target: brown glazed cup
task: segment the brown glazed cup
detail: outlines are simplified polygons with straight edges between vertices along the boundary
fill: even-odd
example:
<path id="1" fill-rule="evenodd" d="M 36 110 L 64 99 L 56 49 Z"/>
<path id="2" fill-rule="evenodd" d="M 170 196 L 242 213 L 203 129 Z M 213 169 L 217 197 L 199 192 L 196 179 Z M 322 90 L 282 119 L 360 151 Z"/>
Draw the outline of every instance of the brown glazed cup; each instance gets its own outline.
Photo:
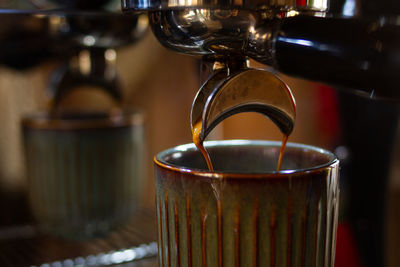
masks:
<path id="1" fill-rule="evenodd" d="M 162 152 L 155 157 L 155 169 L 159 258 L 160 266 L 218 266 L 319 267 L 334 267 L 334 259 L 338 213 L 338 174 L 339 162 L 335 155 L 325 150 L 307 145 L 288 143 L 283 160 L 282 171 L 275 172 L 281 143 L 265 141 L 229 140 L 205 142 L 205 147 L 209 152 L 216 171 L 209 172 L 200 152 L 192 144 L 182 145 Z"/>
<path id="2" fill-rule="evenodd" d="M 47 113 L 30 115 L 23 120 L 23 127 L 29 197 L 31 209 L 40 229 L 45 233 L 73 239 L 84 239 L 103 235 L 115 227 L 128 221 L 132 216 L 139 206 L 143 191 L 144 175 L 144 155 L 145 151 L 143 114 L 137 112 L 121 111 L 113 114 L 106 113 L 70 113 L 54 115 Z"/>

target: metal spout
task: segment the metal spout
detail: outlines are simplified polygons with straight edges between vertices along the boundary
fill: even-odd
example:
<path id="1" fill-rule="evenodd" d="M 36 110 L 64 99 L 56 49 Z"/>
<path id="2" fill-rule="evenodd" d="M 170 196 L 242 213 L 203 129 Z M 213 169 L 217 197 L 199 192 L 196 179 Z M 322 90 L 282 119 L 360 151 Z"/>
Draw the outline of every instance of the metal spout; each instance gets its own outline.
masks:
<path id="1" fill-rule="evenodd" d="M 277 126 L 283 134 L 288 135 L 292 132 L 294 126 L 296 113 L 295 102 L 292 94 L 288 86 L 276 76 L 268 71 L 256 69 L 252 69 L 239 64 L 230 64 L 233 66 L 242 66 L 236 69 L 233 69 L 226 66 L 217 70 L 214 75 L 205 82 L 198 92 L 194 100 L 191 111 L 191 123 L 192 131 L 200 120 L 202 121 L 202 127 L 199 138 L 203 141 L 215 126 L 228 117 L 238 113 L 247 112 L 254 112 L 262 114 L 272 120 Z"/>

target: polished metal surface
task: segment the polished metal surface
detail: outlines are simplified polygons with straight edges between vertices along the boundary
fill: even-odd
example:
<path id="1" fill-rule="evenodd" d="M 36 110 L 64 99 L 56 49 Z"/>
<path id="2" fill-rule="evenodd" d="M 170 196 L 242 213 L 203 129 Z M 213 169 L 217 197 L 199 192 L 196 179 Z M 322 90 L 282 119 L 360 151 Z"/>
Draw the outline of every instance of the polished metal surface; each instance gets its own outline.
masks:
<path id="1" fill-rule="evenodd" d="M 295 9 L 300 10 L 304 10 L 325 11 L 328 6 L 328 0 L 307 0 L 303 1 L 285 0 L 181 0 L 122 0 L 122 8 L 125 10 L 160 10 L 189 8 L 224 9 L 230 8 L 253 9 L 270 9 L 293 10 Z"/>
<path id="2" fill-rule="evenodd" d="M 116 65 L 117 52 L 113 49 L 94 48 L 90 49 L 84 49 L 80 51 L 59 67 L 50 75 L 47 91 L 48 95 L 51 100 L 51 104 L 50 109 L 54 109 L 55 112 L 63 98 L 76 88 L 83 85 L 90 85 L 104 91 L 112 97 L 116 102 L 121 103 L 122 99 L 121 84 Z"/>
<path id="3" fill-rule="evenodd" d="M 301 14 L 321 15 L 328 9 L 328 0 L 308 0 L 304 1 L 284 0 L 196 0 L 122 0 L 122 7 L 124 11 L 149 11 L 149 18 L 152 30 L 160 42 L 166 47 L 176 52 L 194 55 L 206 55 L 221 54 L 236 57 L 250 56 L 258 60 L 268 61 L 272 52 L 272 38 L 275 33 L 270 29 L 275 29 L 275 21 L 290 16 Z"/>
<path id="4" fill-rule="evenodd" d="M 57 10 L 55 11 L 38 11 L 0 10 L 0 18 L 2 22 L 0 25 L 0 41 L 9 41 L 13 36 L 21 39 L 32 34 L 42 34 L 51 39 L 55 42 L 60 41 L 68 41 L 69 44 L 81 45 L 91 47 L 95 46 L 108 47 L 115 47 L 136 41 L 142 37 L 148 25 L 147 18 L 143 15 L 126 15 L 118 13 L 108 12 L 87 12 L 83 11 L 77 12 Z M 15 34 L 16 29 L 20 35 Z"/>
<path id="5" fill-rule="evenodd" d="M 241 112 L 257 112 L 269 118 L 276 124 L 283 134 L 288 135 L 292 132 L 295 123 L 296 111 L 295 102 L 292 94 L 288 86 L 275 75 L 265 70 L 251 69 L 244 65 L 236 65 L 236 68 L 228 67 L 223 67 L 216 70 L 214 75 L 201 87 L 194 100 L 191 111 L 191 122 L 192 132 L 198 121 L 202 120 L 202 128 L 200 134 L 200 139 L 204 141 L 206 137 L 216 125 L 228 117 Z"/>
<path id="6" fill-rule="evenodd" d="M 49 32 L 53 37 L 63 39 L 76 46 L 113 48 L 133 43 L 140 39 L 146 31 L 148 24 L 147 18 L 143 15 L 136 15 L 130 16 L 122 14 L 108 12 L 76 12 L 71 13 L 67 12 L 61 12 L 59 13 L 51 13 L 49 16 Z M 40 17 L 42 15 L 36 15 Z"/>
<path id="7" fill-rule="evenodd" d="M 148 27 L 148 23 L 147 16 L 142 14 L 128 15 L 113 12 L 97 11 L 90 12 L 86 11 L 57 10 L 49 11 L 40 11 L 4 10 L 0 10 L 0 63 L 14 68 L 21 69 L 33 66 L 50 57 L 70 57 L 71 53 L 75 53 L 76 49 L 97 47 L 108 48 L 116 48 L 125 45 L 131 44 L 139 40 L 144 34 Z"/>
<path id="8" fill-rule="evenodd" d="M 155 214 L 154 210 L 145 208 L 139 209 L 133 218 L 126 224 L 119 227 L 114 231 L 103 237 L 86 240 L 77 240 L 73 241 L 55 237 L 51 237 L 40 232 L 36 223 L 32 222 L 29 214 L 25 214 L 24 211 L 30 212 L 26 202 L 16 198 L 8 199 L 8 205 L 12 211 L 7 214 L 14 220 L 12 225 L 5 225 L 7 220 L 2 218 L 0 229 L 0 266 L 5 267 L 22 267 L 30 266 L 45 267 L 56 266 L 60 267 L 113 266 L 141 266 L 145 262 L 155 262 L 157 257 Z M 17 224 L 15 222 L 16 218 L 20 218 Z M 2 196 L 4 202 L 6 198 Z"/>
<path id="9" fill-rule="evenodd" d="M 253 27 L 261 20 L 260 13 L 244 10 L 237 10 L 233 9 L 225 10 L 197 9 L 187 9 L 183 10 L 175 10 L 152 12 L 149 15 L 150 24 L 155 35 L 164 46 L 176 52 L 194 55 L 229 54 L 236 56 L 241 55 L 249 32 L 249 28 Z"/>
<path id="10" fill-rule="evenodd" d="M 222 55 L 237 58 L 250 57 L 263 62 L 272 61 L 274 35 L 278 34 L 277 33 L 280 14 L 270 11 L 254 11 L 238 9 L 217 10 L 207 9 L 187 9 L 183 10 L 175 10 L 151 12 L 149 15 L 150 24 L 154 34 L 164 46 L 176 52 L 193 55 Z"/>
<path id="11" fill-rule="evenodd" d="M 136 262 L 138 261 L 150 258 L 154 258 L 157 254 L 157 242 L 153 242 L 146 244 L 141 244 L 140 246 L 117 250 L 118 251 L 111 251 L 103 253 L 103 252 L 96 255 L 91 255 L 84 257 L 79 257 L 68 259 L 61 261 L 57 261 L 48 263 L 44 263 L 36 266 L 34 265 L 31 267 L 46 267 L 50 266 L 67 267 L 78 267 L 101 266 L 115 266 L 115 264 L 125 264 L 123 263 L 141 264 Z"/>
<path id="12" fill-rule="evenodd" d="M 274 65 L 274 43 L 279 32 L 280 23 L 284 17 L 296 16 L 301 13 L 293 10 L 285 13 L 280 12 L 277 10 L 255 10 L 233 9 L 184 9 L 180 10 L 167 10 L 150 12 L 149 17 L 150 25 L 153 32 L 161 44 L 175 52 L 198 56 L 211 55 L 237 58 L 250 57 L 265 64 Z M 324 16 L 320 13 L 311 12 L 310 15 Z"/>

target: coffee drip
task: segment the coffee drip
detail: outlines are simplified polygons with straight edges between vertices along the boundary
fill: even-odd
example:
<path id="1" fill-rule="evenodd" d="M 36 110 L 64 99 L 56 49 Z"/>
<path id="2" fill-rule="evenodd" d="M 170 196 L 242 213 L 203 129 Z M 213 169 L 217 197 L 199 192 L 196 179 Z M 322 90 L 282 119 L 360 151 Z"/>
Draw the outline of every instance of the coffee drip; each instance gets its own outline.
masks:
<path id="1" fill-rule="evenodd" d="M 282 162 L 285 149 L 288 138 L 294 127 L 296 111 L 295 102 L 294 98 L 288 86 L 275 75 L 265 70 L 262 70 L 249 68 L 247 60 L 235 62 L 227 62 L 215 61 L 213 68 L 214 73 L 201 87 L 194 100 L 191 111 L 191 121 L 193 142 L 200 151 L 206 161 L 209 170 L 213 171 L 212 162 L 208 153 L 203 144 L 206 137 L 214 127 L 228 117 L 241 112 L 257 112 L 271 119 L 284 135 L 277 163 L 277 172 L 281 169 Z"/>
<path id="2" fill-rule="evenodd" d="M 202 154 L 203 157 L 206 161 L 209 171 L 213 171 L 214 170 L 209 153 L 208 153 L 203 144 L 203 142 L 200 137 L 200 133 L 202 128 L 202 121 L 200 120 L 198 120 L 195 125 L 193 129 L 192 135 L 193 137 L 193 142 Z"/>

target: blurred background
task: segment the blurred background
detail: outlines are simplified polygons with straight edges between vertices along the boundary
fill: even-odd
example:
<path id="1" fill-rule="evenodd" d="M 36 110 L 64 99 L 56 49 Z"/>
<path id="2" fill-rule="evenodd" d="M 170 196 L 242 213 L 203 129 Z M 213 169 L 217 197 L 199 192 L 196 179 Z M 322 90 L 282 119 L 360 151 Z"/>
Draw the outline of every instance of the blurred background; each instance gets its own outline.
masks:
<path id="1" fill-rule="evenodd" d="M 201 83 L 199 78 L 200 68 L 200 60 L 171 52 L 162 47 L 149 30 L 140 42 L 118 49 L 116 60 L 116 68 L 120 74 L 123 106 L 141 109 L 145 115 L 145 144 L 146 172 L 143 200 L 143 205 L 151 210 L 154 206 L 153 156 L 164 149 L 177 145 L 191 142 L 191 133 L 189 121 L 190 108 L 194 97 Z M 17 70 L 3 66 L 0 67 L 0 189 L 2 193 L 0 197 L 9 200 L 0 202 L 2 209 L 1 226 L 26 224 L 26 217 L 16 212 L 15 207 L 22 207 L 27 190 L 27 182 L 21 130 L 21 121 L 24 116 L 33 112 L 47 109 L 49 104 L 48 85 L 50 75 L 60 64 L 59 60 L 52 58 L 27 70 Z M 339 100 L 342 94 L 347 94 L 324 85 L 280 75 L 293 91 L 297 105 L 297 117 L 294 131 L 288 141 L 315 145 L 335 151 L 345 160 L 349 155 L 342 143 L 341 139 L 348 126 L 339 118 Z M 393 267 L 400 266 L 400 213 L 398 209 L 400 201 L 400 133 L 397 133 L 394 160 L 390 163 L 389 198 L 388 218 L 386 229 L 387 258 L 388 266 Z M 281 140 L 282 136 L 278 129 L 267 119 L 257 114 L 243 113 L 229 118 L 214 130 L 208 139 L 248 139 Z M 64 107 L 74 107 L 111 108 L 115 104 L 108 94 L 90 87 L 81 86 L 63 99 L 62 103 Z M 264 68 L 266 67 L 251 61 L 253 67 Z M 383 105 L 393 105 L 393 103 L 379 102 Z M 365 97 L 361 99 L 366 102 L 373 102 Z M 371 144 L 380 140 L 370 139 Z M 369 153 L 367 146 L 363 153 Z M 349 262 L 346 266 L 356 266 Z"/>

